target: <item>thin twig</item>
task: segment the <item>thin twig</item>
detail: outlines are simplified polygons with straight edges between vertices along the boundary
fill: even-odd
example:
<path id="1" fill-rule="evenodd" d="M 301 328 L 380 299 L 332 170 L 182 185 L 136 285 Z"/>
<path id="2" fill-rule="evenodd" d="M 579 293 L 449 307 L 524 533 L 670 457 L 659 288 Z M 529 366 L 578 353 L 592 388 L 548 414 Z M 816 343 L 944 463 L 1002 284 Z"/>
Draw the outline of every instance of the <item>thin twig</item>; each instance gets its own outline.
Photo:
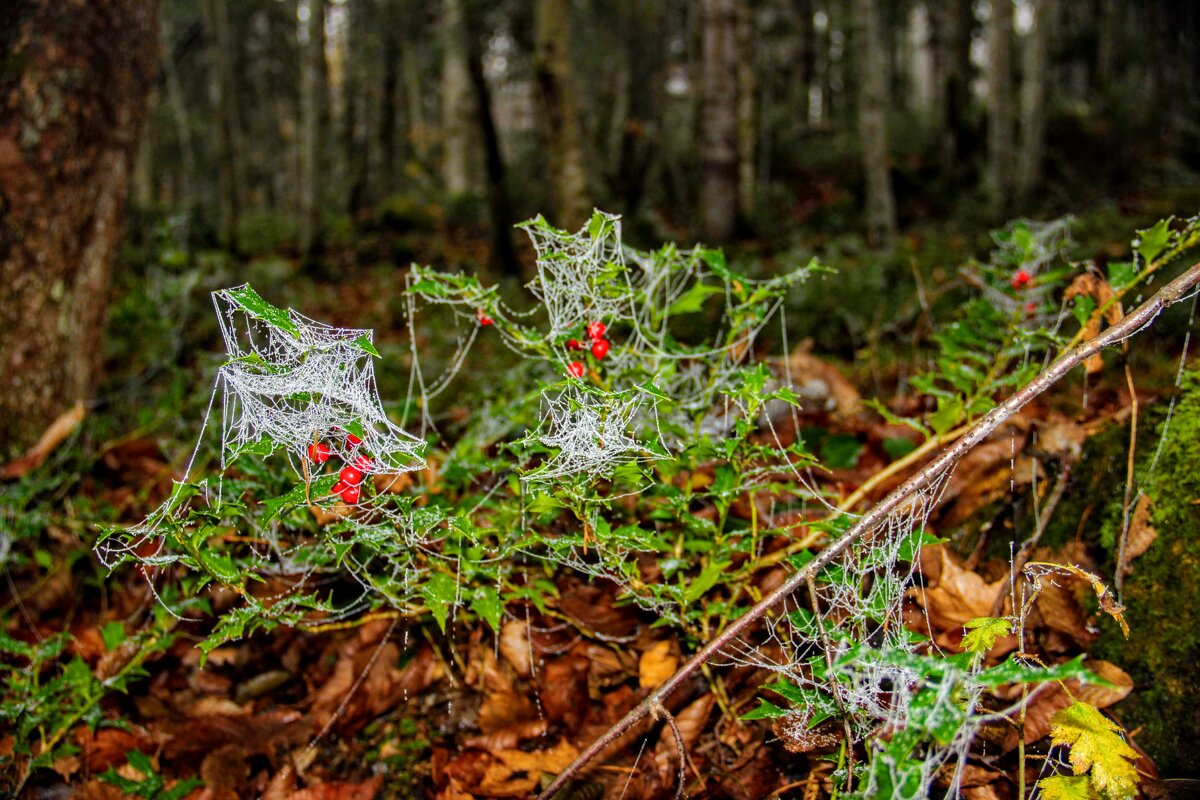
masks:
<path id="1" fill-rule="evenodd" d="M 1130 394 L 1131 411 L 1129 444 L 1127 457 L 1126 476 L 1122 507 L 1122 526 L 1118 549 L 1115 578 L 1114 582 L 1118 601 L 1123 593 L 1123 585 L 1126 569 L 1127 545 L 1130 529 L 1132 507 L 1137 498 L 1133 497 L 1135 469 L 1139 404 L 1130 366 L 1126 357 L 1124 367 L 1126 380 Z"/>
<path id="2" fill-rule="evenodd" d="M 1041 394 L 1092 355 L 1137 333 L 1153 322 L 1164 309 L 1182 299 L 1200 283 L 1200 263 L 1196 263 L 1135 310 L 1095 337 L 1068 350 L 1031 381 L 984 416 L 957 441 L 858 519 L 854 525 L 693 655 L 676 673 L 587 747 L 539 796 L 539 800 L 549 800 L 607 746 L 651 713 L 703 664 L 715 656 L 774 607 L 847 550 L 853 543 L 872 530 L 912 496 L 943 475 L 965 455 L 1033 399 Z"/>

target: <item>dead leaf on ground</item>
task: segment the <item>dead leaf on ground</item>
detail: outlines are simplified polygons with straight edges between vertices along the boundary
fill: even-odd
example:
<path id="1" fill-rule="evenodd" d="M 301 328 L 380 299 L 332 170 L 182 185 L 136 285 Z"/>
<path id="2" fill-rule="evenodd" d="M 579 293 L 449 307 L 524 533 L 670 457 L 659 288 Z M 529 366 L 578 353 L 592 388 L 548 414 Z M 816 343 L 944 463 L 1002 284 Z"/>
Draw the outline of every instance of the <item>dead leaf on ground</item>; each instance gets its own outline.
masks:
<path id="1" fill-rule="evenodd" d="M 71 433 L 84 419 L 86 412 L 82 402 L 76 402 L 72 408 L 58 416 L 43 433 L 37 442 L 25 453 L 0 469 L 0 479 L 12 479 L 21 478 L 44 463 L 46 459 Z"/>
<path id="2" fill-rule="evenodd" d="M 511 619 L 502 624 L 499 640 L 499 649 L 502 656 L 514 669 L 517 675 L 522 678 L 528 678 L 532 675 L 531 649 L 527 622 Z"/>
<path id="3" fill-rule="evenodd" d="M 569 727 L 576 728 L 587 715 L 590 705 L 586 702 L 590 661 L 586 657 L 572 653 L 555 659 L 549 660 L 540 671 L 541 677 L 540 695 L 542 707 L 548 719 L 553 722 L 565 722 Z"/>
<path id="4" fill-rule="evenodd" d="M 638 670 L 640 688 L 649 690 L 656 689 L 675 673 L 678 667 L 679 659 L 677 647 L 672 640 L 660 640 L 643 652 L 640 658 Z"/>
<path id="5" fill-rule="evenodd" d="M 377 775 L 366 781 L 357 783 L 343 782 L 320 783 L 295 792 L 288 796 L 287 800 L 373 800 L 378 793 L 383 783 L 383 776 Z"/>
<path id="6" fill-rule="evenodd" d="M 918 588 L 913 591 L 914 599 L 924 607 L 929 625 L 939 646 L 959 648 L 965 623 L 974 618 L 990 616 L 997 597 L 1008 590 L 1009 581 L 1005 577 L 989 583 L 977 573 L 961 567 L 945 545 L 924 548 L 921 556 L 923 573 L 929 578 L 929 585 L 922 589 Z M 998 655 L 1009 652 L 1016 647 L 1015 636 L 999 639 L 991 652 Z M 933 562 L 926 570 L 926 562 Z"/>
<path id="7" fill-rule="evenodd" d="M 1145 553 L 1157 538 L 1157 531 L 1151 524 L 1150 520 L 1152 508 L 1152 501 L 1149 495 L 1143 495 L 1137 503 L 1130 521 L 1130 527 L 1126 539 L 1124 556 L 1125 560 L 1124 570 L 1126 574 L 1132 572 L 1131 561 Z"/>
<path id="8" fill-rule="evenodd" d="M 549 749 L 527 752 L 517 749 L 501 751 L 494 754 L 495 761 L 486 768 L 477 789 L 480 793 L 500 797 L 525 797 L 530 795 L 539 784 L 543 773 L 557 775 L 578 756 L 578 750 L 568 741 L 563 739 Z"/>
<path id="9" fill-rule="evenodd" d="M 401 652 L 400 647 L 390 640 L 380 645 L 379 640 L 391 627 L 391 622 L 380 620 L 363 626 L 355 637 L 341 646 L 333 672 L 315 694 L 310 714 L 317 726 L 324 726 L 337 713 L 337 727 L 344 732 L 378 716 L 404 700 L 425 690 L 441 673 L 441 668 L 428 646 L 423 646 L 403 669 L 398 668 Z"/>
<path id="10" fill-rule="evenodd" d="M 675 724 L 683 743 L 683 751 L 689 753 L 707 727 L 707 721 L 716 697 L 711 693 L 707 693 L 690 704 L 675 716 Z M 668 723 L 662 729 L 655 752 L 655 760 L 660 779 L 665 787 L 676 779 L 678 764 L 678 746 L 674 732 Z"/>

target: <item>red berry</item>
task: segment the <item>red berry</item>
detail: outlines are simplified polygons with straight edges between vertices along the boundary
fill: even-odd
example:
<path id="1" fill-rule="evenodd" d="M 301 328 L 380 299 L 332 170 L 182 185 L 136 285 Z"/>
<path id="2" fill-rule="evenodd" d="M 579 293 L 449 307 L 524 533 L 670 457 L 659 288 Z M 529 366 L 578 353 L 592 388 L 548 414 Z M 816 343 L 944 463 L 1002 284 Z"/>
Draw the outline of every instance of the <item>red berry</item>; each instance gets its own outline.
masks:
<path id="1" fill-rule="evenodd" d="M 575 338 L 570 338 L 566 343 L 566 347 L 568 350 L 577 351 L 583 349 L 583 345 Z"/>
<path id="2" fill-rule="evenodd" d="M 595 340 L 592 345 L 591 350 L 592 355 L 597 359 L 600 360 L 604 359 L 610 350 L 610 343 L 605 339 L 601 338 Z"/>
<path id="3" fill-rule="evenodd" d="M 1028 315 L 1033 315 L 1037 311 L 1038 307 L 1038 303 L 1030 301 L 1025 306 L 1025 310 Z"/>
<path id="4" fill-rule="evenodd" d="M 584 373 L 584 366 L 582 362 L 578 361 L 572 361 L 568 366 L 568 372 L 573 376 L 580 379 Z"/>
<path id="5" fill-rule="evenodd" d="M 486 314 L 482 308 L 477 311 L 477 318 L 480 325 L 485 326 L 489 326 L 493 325 L 494 321 L 491 317 Z"/>
<path id="6" fill-rule="evenodd" d="M 349 504 L 356 504 L 359 502 L 361 495 L 361 491 L 360 487 L 355 485 L 347 487 L 340 493 L 343 501 Z"/>
<path id="7" fill-rule="evenodd" d="M 347 487 L 345 483 L 339 480 L 333 486 L 331 490 L 331 494 L 341 494 Z"/>
<path id="8" fill-rule="evenodd" d="M 1022 269 L 1016 272 L 1010 281 L 1011 285 L 1014 289 L 1018 290 L 1029 284 L 1031 282 L 1032 276 L 1026 271 Z"/>
<path id="9" fill-rule="evenodd" d="M 372 459 L 364 455 L 360 455 L 352 462 L 352 466 L 365 473 L 371 470 L 373 463 Z"/>
<path id="10" fill-rule="evenodd" d="M 340 480 L 351 486 L 357 486 L 363 480 L 363 473 L 358 469 L 353 466 L 345 466 L 339 473 Z"/>
<path id="11" fill-rule="evenodd" d="M 359 437 L 351 433 L 347 435 L 346 442 L 347 446 L 352 448 L 357 446 L 361 444 L 363 440 Z"/>
<path id="12" fill-rule="evenodd" d="M 606 331 L 606 325 L 600 321 L 592 321 L 586 327 L 587 335 L 589 339 L 596 340 L 602 338 Z"/>
<path id="13" fill-rule="evenodd" d="M 308 459 L 313 462 L 323 464 L 331 457 L 331 449 L 324 443 L 309 444 L 307 450 Z"/>

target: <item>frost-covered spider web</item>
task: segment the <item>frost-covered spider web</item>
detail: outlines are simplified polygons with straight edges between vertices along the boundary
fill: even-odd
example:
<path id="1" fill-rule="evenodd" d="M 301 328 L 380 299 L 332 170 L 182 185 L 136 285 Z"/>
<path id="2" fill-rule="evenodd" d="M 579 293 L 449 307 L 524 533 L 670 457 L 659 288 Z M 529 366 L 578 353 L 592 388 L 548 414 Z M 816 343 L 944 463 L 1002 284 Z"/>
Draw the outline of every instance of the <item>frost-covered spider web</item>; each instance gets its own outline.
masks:
<path id="1" fill-rule="evenodd" d="M 223 398 L 221 464 L 225 469 L 240 453 L 282 447 L 299 462 L 306 460 L 309 446 L 323 443 L 342 459 L 351 460 L 363 451 L 375 454 L 363 473 L 398 474 L 425 466 L 420 454 L 423 443 L 389 420 L 379 398 L 372 358 L 377 355 L 371 329 L 337 328 L 310 319 L 289 308 L 286 312 L 267 305 L 248 284 L 212 293 L 228 358 L 217 374 Z"/>
<path id="2" fill-rule="evenodd" d="M 738 413 L 734 395 L 741 385 L 741 370 L 753 360 L 756 339 L 768 323 L 779 320 L 785 291 L 812 274 L 812 263 L 765 281 L 732 275 L 719 253 L 702 248 L 682 249 L 669 245 L 653 252 L 638 251 L 621 243 L 621 217 L 597 211 L 589 224 L 575 234 L 553 228 L 540 217 L 524 225 L 536 250 L 536 275 L 526 286 L 539 303 L 533 310 L 517 310 L 501 300 L 494 288 L 483 288 L 474 278 L 446 275 L 416 268 L 409 277 L 410 325 L 418 300 L 450 309 L 465 329 L 443 375 L 429 383 L 421 371 L 419 353 L 413 348 L 414 378 L 409 397 L 427 399 L 443 391 L 466 361 L 466 353 L 478 338 L 484 317 L 487 332 L 527 360 L 541 360 L 551 372 L 540 398 L 541 424 L 525 441 L 551 451 L 546 463 L 523 477 L 529 483 L 556 483 L 573 474 L 605 478 L 613 469 L 636 459 L 650 460 L 679 445 L 696 429 L 719 440 L 728 434 Z M 716 326 L 706 324 L 699 344 L 681 345 L 674 319 L 701 311 L 710 296 L 725 301 Z M 577 377 L 570 374 L 571 362 L 586 363 L 586 327 L 597 320 L 605 325 L 612 346 L 602 360 Z M 761 290 L 739 305 L 729 288 L 735 282 Z M 583 340 L 581 349 L 571 350 L 569 342 Z"/>
<path id="3" fill-rule="evenodd" d="M 326 574 L 348 575 L 361 586 L 362 593 L 333 605 L 313 604 L 330 618 L 348 617 L 380 601 L 404 608 L 418 601 L 432 562 L 453 563 L 456 558 L 442 552 L 447 533 L 443 513 L 415 507 L 405 490 L 413 484 L 408 474 L 425 466 L 422 442 L 389 420 L 378 393 L 372 359 L 378 357 L 371 330 L 333 327 L 267 303 L 248 284 L 212 293 L 227 357 L 218 370 L 209 406 L 183 480 L 176 483 L 170 497 L 141 523 L 104 538 L 97 548 L 101 561 L 111 567 L 129 558 L 151 567 L 182 561 L 224 580 L 238 580 L 233 563 L 204 544 L 194 551 L 179 547 L 181 529 L 193 523 L 190 512 L 200 507 L 212 516 L 235 515 L 246 500 L 260 505 L 260 513 L 236 517 L 251 546 L 238 565 L 246 572 L 284 576 L 292 583 L 282 596 L 250 599 L 261 612 L 285 596 L 299 597 L 315 577 Z M 227 474 L 243 458 L 265 459 L 283 454 L 299 482 L 281 497 L 229 497 Z M 214 479 L 188 480 L 217 405 L 219 395 L 220 473 Z M 297 536 L 295 525 L 283 522 L 288 512 L 307 506 L 324 531 L 320 537 Z M 356 488 L 354 499 L 344 492 L 345 479 Z M 346 478 L 348 467 L 358 474 Z"/>

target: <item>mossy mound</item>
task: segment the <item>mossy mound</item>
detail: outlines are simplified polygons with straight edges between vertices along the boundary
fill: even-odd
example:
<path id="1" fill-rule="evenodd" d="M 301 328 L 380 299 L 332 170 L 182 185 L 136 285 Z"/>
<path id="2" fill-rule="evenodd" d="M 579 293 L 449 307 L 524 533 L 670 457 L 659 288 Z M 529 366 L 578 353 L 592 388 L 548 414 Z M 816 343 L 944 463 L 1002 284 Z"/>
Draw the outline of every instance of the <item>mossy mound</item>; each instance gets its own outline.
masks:
<path id="1" fill-rule="evenodd" d="M 1109 620 L 1094 655 L 1120 665 L 1135 679 L 1135 692 L 1113 711 L 1128 729 L 1137 731 L 1136 740 L 1155 760 L 1164 777 L 1200 777 L 1200 621 L 1200 371 L 1187 372 L 1176 405 L 1168 420 L 1165 403 L 1155 409 L 1145 432 L 1139 430 L 1138 477 L 1153 502 L 1150 520 L 1158 536 L 1148 550 L 1134 561 L 1122 592 L 1131 634 L 1127 641 Z M 1124 427 L 1089 441 L 1079 477 L 1078 493 L 1095 505 L 1088 531 L 1097 531 L 1115 569 L 1114 544 L 1122 523 L 1120 502 L 1128 428 Z M 1066 513 L 1064 523 L 1077 526 L 1079 517 Z"/>

